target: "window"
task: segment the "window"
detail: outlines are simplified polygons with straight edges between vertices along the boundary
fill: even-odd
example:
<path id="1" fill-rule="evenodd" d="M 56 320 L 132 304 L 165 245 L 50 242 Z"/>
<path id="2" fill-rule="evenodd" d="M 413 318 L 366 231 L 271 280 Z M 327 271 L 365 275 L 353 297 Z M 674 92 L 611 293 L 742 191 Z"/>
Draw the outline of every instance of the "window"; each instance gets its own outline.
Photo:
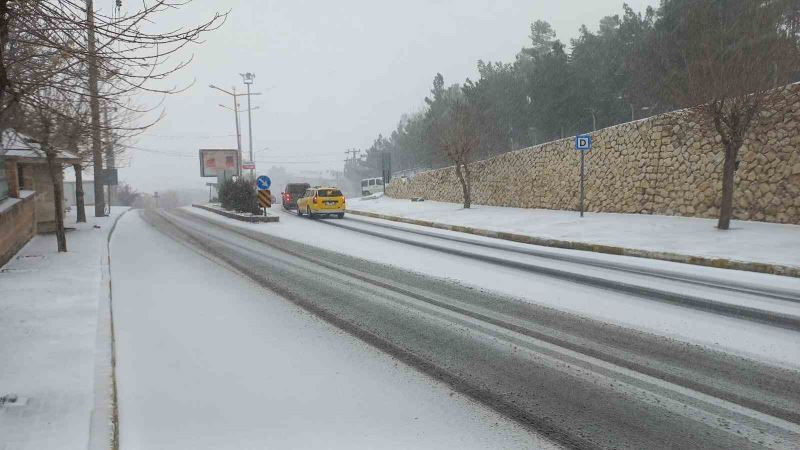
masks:
<path id="1" fill-rule="evenodd" d="M 364 187 L 368 186 L 368 179 L 367 181 L 366 179 L 361 181 L 361 186 Z"/>
<path id="2" fill-rule="evenodd" d="M 2 159 L 0 159 L 0 200 L 3 200 L 8 197 L 9 190 L 7 177 L 6 174 L 6 170 L 5 161 Z"/>
<path id="3" fill-rule="evenodd" d="M 309 184 L 288 184 L 286 188 L 286 192 L 289 193 L 293 196 L 302 196 L 307 189 L 309 188 Z"/>
<path id="4" fill-rule="evenodd" d="M 369 185 L 372 186 L 374 186 L 376 184 L 376 180 L 374 179 L 370 179 L 369 181 Z"/>
<path id="5" fill-rule="evenodd" d="M 318 195 L 321 197 L 337 197 L 342 196 L 342 194 L 340 190 L 334 189 L 322 189 L 318 191 Z"/>
<path id="6" fill-rule="evenodd" d="M 382 186 L 383 184 L 383 179 L 377 179 L 377 185 Z"/>

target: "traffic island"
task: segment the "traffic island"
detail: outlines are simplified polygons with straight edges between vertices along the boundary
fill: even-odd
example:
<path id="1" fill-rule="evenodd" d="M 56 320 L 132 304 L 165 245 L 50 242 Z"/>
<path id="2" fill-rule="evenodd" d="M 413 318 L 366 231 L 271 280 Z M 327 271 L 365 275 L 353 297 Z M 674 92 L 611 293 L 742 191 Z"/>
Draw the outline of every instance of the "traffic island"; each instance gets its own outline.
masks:
<path id="1" fill-rule="evenodd" d="M 267 215 L 256 215 L 249 213 L 244 213 L 226 210 L 217 205 L 205 204 L 192 204 L 192 207 L 198 208 L 224 216 L 233 219 L 245 222 L 254 223 L 266 223 L 279 222 L 279 218 L 278 216 L 267 213 Z"/>
<path id="2" fill-rule="evenodd" d="M 573 240 L 555 239 L 516 233 L 499 231 L 482 228 L 444 223 L 370 211 L 349 209 L 348 214 L 356 215 L 402 223 L 433 228 L 534 245 L 564 249 L 586 251 L 615 255 L 644 258 L 718 268 L 755 272 L 800 278 L 800 268 L 793 266 L 760 262 L 682 254 L 668 251 L 651 250 Z"/>

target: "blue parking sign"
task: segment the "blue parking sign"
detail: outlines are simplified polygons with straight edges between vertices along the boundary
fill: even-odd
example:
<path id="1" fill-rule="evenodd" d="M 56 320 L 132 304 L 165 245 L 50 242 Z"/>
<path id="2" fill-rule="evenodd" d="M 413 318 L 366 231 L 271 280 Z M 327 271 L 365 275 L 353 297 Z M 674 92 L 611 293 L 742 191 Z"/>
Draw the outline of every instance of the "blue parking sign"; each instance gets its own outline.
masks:
<path id="1" fill-rule="evenodd" d="M 257 186 L 258 190 L 269 190 L 269 189 L 271 185 L 271 180 L 268 176 L 264 175 L 257 177 Z"/>
<path id="2" fill-rule="evenodd" d="M 590 135 L 586 134 L 584 135 L 580 135 L 576 136 L 576 142 L 575 140 L 576 149 L 580 151 L 587 151 L 591 149 L 592 143 L 592 139 Z"/>

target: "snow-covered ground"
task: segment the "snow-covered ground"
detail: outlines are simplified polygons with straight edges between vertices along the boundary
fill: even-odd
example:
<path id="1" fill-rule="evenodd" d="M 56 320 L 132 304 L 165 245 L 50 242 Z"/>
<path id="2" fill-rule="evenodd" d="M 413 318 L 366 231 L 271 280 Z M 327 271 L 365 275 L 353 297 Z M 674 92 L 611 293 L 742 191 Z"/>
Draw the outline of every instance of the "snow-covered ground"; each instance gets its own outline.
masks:
<path id="1" fill-rule="evenodd" d="M 114 208 L 111 217 L 88 218 L 88 223 L 75 224 L 75 210 L 67 215 L 67 226 L 77 229 L 67 233 L 68 253 L 58 253 L 54 234 L 35 236 L 0 272 L 0 395 L 17 394 L 17 403 L 0 407 L 0 449 L 85 449 L 90 446 L 90 423 L 94 408 L 106 410 L 110 398 L 95 398 L 96 355 L 98 336 L 98 306 L 107 305 L 108 292 L 107 279 L 103 274 L 107 269 L 107 238 L 115 219 L 128 208 Z"/>
<path id="2" fill-rule="evenodd" d="M 188 212 L 222 223 L 302 242 L 367 260 L 390 265 L 496 292 L 517 298 L 632 328 L 795 368 L 800 367 L 800 334 L 793 331 L 668 304 L 655 302 L 551 278 L 443 253 L 433 250 L 411 246 L 326 225 L 323 220 L 311 220 L 280 211 L 281 222 L 271 224 L 252 224 L 236 221 L 196 208 L 184 208 Z M 695 266 L 647 259 L 588 253 L 601 261 L 623 262 L 650 268 L 701 274 L 723 281 L 732 280 L 796 291 L 800 291 L 800 280 L 796 278 Z M 587 252 L 558 249 L 548 249 L 558 253 L 587 255 Z M 449 243 L 457 249 L 471 249 L 464 244 Z M 445 235 L 466 236 L 460 233 L 440 230 Z M 499 242 L 495 239 L 468 236 L 479 240 Z M 417 236 L 413 238 L 428 242 L 431 238 Z M 515 259 L 524 260 L 521 255 L 506 255 Z M 505 245 L 526 246 L 522 244 L 501 242 Z M 334 223 L 347 223 L 336 219 L 329 219 Z M 774 301 L 779 308 L 786 306 L 778 301 Z M 488 250 L 476 250 L 490 254 L 495 253 Z"/>
<path id="3" fill-rule="evenodd" d="M 552 448 L 553 445 L 444 386 L 307 313 L 273 293 L 203 257 L 150 227 L 135 213 L 121 219 L 111 245 L 121 449 L 368 448 Z M 209 212 L 200 211 L 221 220 L 230 220 Z"/>
<path id="4" fill-rule="evenodd" d="M 733 221 L 729 232 L 716 229 L 716 220 L 669 216 L 604 213 L 586 213 L 583 219 L 574 211 L 514 208 L 476 205 L 466 210 L 460 204 L 431 201 L 415 202 L 382 196 L 376 199 L 353 199 L 348 202 L 349 209 L 455 225 L 534 236 L 541 238 L 581 242 L 687 255 L 800 267 L 800 226 L 746 221 Z"/>

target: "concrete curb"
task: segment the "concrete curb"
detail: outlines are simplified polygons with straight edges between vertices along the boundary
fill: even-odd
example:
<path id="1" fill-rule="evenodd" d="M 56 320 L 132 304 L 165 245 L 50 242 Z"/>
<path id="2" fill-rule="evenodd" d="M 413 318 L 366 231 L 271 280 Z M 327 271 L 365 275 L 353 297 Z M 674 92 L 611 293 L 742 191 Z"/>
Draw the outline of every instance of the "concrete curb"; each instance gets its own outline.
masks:
<path id="1" fill-rule="evenodd" d="M 453 231 L 486 237 L 534 245 L 574 250 L 668 261 L 710 267 L 763 273 L 800 278 L 800 268 L 796 267 L 763 263 L 740 261 L 721 258 L 712 258 L 646 250 L 582 242 L 551 239 L 519 234 L 502 232 L 457 225 L 453 225 L 370 212 L 348 209 L 346 213 L 397 222 Z"/>
<path id="2" fill-rule="evenodd" d="M 96 341 L 94 390 L 95 402 L 90 421 L 89 450 L 115 450 L 119 448 L 119 432 L 116 375 L 115 371 L 116 363 L 116 357 L 113 318 L 110 243 L 113 234 L 120 219 L 132 209 L 128 209 L 116 217 L 106 237 L 103 248 L 101 267 L 102 273 L 100 294 L 98 300 L 98 311 Z"/>
<path id="3" fill-rule="evenodd" d="M 198 208 L 237 220 L 252 223 L 270 223 L 279 222 L 279 217 L 274 215 L 264 216 L 244 216 L 237 213 L 222 210 L 204 205 L 196 204 L 192 204 L 192 207 Z"/>

